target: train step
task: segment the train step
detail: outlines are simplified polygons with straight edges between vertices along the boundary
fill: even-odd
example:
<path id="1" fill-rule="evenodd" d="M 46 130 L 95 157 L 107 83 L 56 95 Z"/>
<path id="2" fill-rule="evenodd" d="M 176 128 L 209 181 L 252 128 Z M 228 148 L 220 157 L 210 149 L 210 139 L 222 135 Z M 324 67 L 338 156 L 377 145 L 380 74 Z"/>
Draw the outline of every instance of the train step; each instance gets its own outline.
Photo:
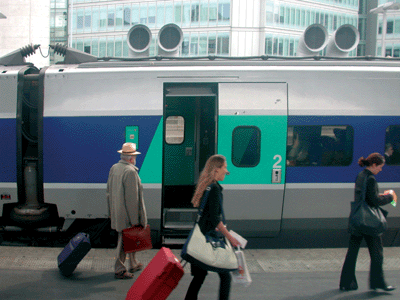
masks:
<path id="1" fill-rule="evenodd" d="M 167 237 L 163 237 L 162 245 L 182 245 L 186 242 L 186 238 L 181 238 Z"/>
<path id="2" fill-rule="evenodd" d="M 197 215 L 197 209 L 184 209 L 174 208 L 170 208 L 168 209 L 164 209 L 164 223 L 163 221 L 164 228 L 182 230 L 189 230 L 192 228 Z"/>

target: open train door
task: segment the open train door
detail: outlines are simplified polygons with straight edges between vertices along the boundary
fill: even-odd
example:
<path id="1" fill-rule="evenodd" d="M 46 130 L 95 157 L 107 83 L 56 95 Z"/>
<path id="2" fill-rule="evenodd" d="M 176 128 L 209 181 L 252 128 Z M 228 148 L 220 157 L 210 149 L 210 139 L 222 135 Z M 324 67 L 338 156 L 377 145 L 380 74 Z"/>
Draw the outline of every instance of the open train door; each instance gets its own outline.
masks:
<path id="1" fill-rule="evenodd" d="M 218 152 L 227 158 L 230 175 L 226 177 L 222 185 L 224 189 L 224 209 L 230 228 L 247 237 L 273 237 L 280 233 L 284 196 L 286 156 L 288 88 L 286 83 L 220 83 L 218 89 L 218 100 L 219 104 L 218 119 Z"/>
<path id="2" fill-rule="evenodd" d="M 191 204 L 191 200 L 199 174 L 208 158 L 216 152 L 217 139 L 216 135 L 217 107 L 217 84 L 171 84 L 164 85 L 164 119 L 163 150 L 162 207 L 162 223 L 161 234 L 164 244 L 170 244 L 182 243 L 192 227 L 197 211 Z"/>

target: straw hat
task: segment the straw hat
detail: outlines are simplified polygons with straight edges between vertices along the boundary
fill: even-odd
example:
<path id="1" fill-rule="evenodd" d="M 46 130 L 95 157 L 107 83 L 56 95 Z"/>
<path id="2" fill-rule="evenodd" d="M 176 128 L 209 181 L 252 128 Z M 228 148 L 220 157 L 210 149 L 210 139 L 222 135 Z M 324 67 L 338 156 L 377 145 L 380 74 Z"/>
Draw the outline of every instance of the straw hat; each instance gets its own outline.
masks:
<path id="1" fill-rule="evenodd" d="M 116 151 L 125 155 L 137 155 L 142 153 L 136 151 L 136 144 L 134 143 L 124 143 L 121 150 L 118 151 Z"/>

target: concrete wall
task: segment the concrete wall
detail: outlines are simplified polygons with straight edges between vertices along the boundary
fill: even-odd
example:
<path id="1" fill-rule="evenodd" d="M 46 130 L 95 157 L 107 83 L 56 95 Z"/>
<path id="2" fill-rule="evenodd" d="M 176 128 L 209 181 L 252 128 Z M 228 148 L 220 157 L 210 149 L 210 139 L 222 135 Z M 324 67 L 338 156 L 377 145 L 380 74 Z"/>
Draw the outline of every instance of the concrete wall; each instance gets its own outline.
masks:
<path id="1" fill-rule="evenodd" d="M 29 44 L 40 44 L 44 56 L 48 54 L 48 46 L 50 42 L 50 0 L 0 0 L 0 12 L 6 16 L 6 19 L 0 19 L 0 57 L 5 55 Z M 35 54 L 28 57 L 26 61 L 31 63 L 40 68 L 49 65 L 49 58 L 43 58 L 38 48 Z"/>

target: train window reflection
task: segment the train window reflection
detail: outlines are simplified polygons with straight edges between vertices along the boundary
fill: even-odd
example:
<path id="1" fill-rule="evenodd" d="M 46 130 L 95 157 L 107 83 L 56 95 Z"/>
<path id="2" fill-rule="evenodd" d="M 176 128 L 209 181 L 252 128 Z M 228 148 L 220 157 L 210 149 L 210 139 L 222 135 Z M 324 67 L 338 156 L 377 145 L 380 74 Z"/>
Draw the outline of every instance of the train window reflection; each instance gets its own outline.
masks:
<path id="1" fill-rule="evenodd" d="M 385 158 L 386 164 L 391 165 L 400 165 L 400 125 L 392 125 L 394 126 L 390 126 L 386 129 L 385 144 Z"/>
<path id="2" fill-rule="evenodd" d="M 259 128 L 254 126 L 240 126 L 233 129 L 232 146 L 232 162 L 235 166 L 240 167 L 253 167 L 257 166 L 260 160 L 261 136 L 261 132 Z"/>
<path id="3" fill-rule="evenodd" d="M 351 126 L 339 125 L 327 126 L 292 126 L 288 127 L 287 147 L 287 166 L 346 166 L 351 163 L 353 154 L 353 141 L 354 131 Z"/>
<path id="4" fill-rule="evenodd" d="M 182 144 L 184 140 L 184 129 L 185 125 L 184 118 L 181 116 L 168 116 L 166 120 L 165 140 L 167 144 Z"/>

